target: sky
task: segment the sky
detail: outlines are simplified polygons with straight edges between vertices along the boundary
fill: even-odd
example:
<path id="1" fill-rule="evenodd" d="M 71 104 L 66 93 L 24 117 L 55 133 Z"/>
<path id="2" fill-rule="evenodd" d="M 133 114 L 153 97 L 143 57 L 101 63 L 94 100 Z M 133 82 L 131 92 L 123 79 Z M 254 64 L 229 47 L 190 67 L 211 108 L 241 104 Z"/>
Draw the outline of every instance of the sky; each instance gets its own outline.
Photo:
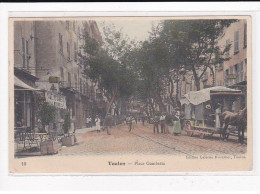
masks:
<path id="1" fill-rule="evenodd" d="M 140 19 L 128 18 L 128 19 L 121 20 L 123 19 L 104 21 L 97 21 L 98 26 L 103 36 L 102 28 L 103 30 L 103 24 L 108 25 L 113 23 L 116 27 L 117 31 L 118 30 L 122 29 L 123 34 L 124 34 L 128 35 L 130 39 L 134 39 L 137 41 L 143 41 L 149 38 L 149 31 L 153 30 L 152 29 L 152 24 L 157 25 L 159 21 L 143 19 L 144 20 Z"/>

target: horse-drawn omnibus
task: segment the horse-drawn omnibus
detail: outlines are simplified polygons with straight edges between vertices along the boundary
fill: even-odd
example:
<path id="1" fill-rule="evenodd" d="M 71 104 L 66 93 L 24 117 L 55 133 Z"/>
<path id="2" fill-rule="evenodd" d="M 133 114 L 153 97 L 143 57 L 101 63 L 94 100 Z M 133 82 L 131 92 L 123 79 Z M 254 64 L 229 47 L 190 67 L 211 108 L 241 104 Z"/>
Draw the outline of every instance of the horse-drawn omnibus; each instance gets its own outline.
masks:
<path id="1" fill-rule="evenodd" d="M 226 139 L 230 136 L 230 132 L 227 128 L 227 126 L 223 127 L 224 122 L 223 120 L 222 113 L 225 111 L 231 111 L 233 102 L 239 100 L 244 94 L 239 90 L 232 89 L 222 86 L 215 86 L 217 87 L 212 87 L 200 90 L 201 91 L 192 91 L 184 95 L 184 97 L 180 100 L 184 114 L 183 116 L 184 122 L 184 127 L 188 135 L 193 136 L 198 135 L 202 138 L 208 136 L 212 137 L 215 134 L 220 134 L 220 138 Z M 216 119 L 216 109 L 220 106 L 221 111 L 219 115 L 219 119 Z M 216 120 L 220 122 L 219 127 L 216 127 Z"/>

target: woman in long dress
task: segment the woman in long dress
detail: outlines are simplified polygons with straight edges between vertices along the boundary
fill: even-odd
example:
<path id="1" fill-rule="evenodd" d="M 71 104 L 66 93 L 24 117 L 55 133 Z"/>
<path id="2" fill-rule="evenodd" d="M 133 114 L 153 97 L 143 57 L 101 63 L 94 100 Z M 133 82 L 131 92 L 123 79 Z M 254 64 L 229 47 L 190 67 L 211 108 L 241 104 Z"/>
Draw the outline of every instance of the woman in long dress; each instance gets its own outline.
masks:
<path id="1" fill-rule="evenodd" d="M 99 134 L 101 130 L 100 122 L 101 124 L 101 121 L 99 117 L 97 117 L 95 121 L 96 123 L 96 129 Z"/>
<path id="2" fill-rule="evenodd" d="M 180 118 L 181 114 L 180 116 L 180 111 L 177 111 L 175 116 L 177 120 L 175 120 L 173 124 L 174 124 L 173 127 L 173 134 L 176 135 L 181 134 L 182 131 Z"/>

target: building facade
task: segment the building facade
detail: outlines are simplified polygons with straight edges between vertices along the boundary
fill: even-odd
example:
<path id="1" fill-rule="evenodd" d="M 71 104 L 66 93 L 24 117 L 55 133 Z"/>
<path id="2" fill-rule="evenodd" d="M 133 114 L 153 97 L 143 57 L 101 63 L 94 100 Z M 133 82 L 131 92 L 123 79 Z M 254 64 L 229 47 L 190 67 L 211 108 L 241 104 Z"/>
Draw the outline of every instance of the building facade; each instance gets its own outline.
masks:
<path id="1" fill-rule="evenodd" d="M 224 86 L 235 89 L 238 89 L 242 91 L 244 95 L 238 98 L 233 104 L 227 105 L 229 110 L 236 112 L 242 109 L 246 105 L 246 101 L 247 91 L 246 92 L 247 84 L 247 20 L 238 20 L 237 22 L 233 23 L 227 28 L 224 31 L 224 35 L 218 40 L 218 44 L 222 49 L 227 45 L 231 44 L 230 50 L 225 55 L 231 59 L 227 61 L 214 67 L 214 75 L 209 69 L 205 72 L 200 81 L 200 88 L 202 89 L 215 86 Z M 184 78 L 179 80 L 179 98 L 181 98 L 188 92 L 196 90 L 195 82 L 193 78 L 192 73 L 186 71 Z"/>
<path id="2" fill-rule="evenodd" d="M 21 21 L 14 23 L 14 76 L 14 98 L 15 122 L 15 129 L 26 130 L 34 129 L 36 125 L 35 108 L 35 98 L 34 93 L 37 89 L 35 83 L 38 79 L 36 76 L 35 50 L 35 42 L 33 38 L 35 35 L 35 22 L 29 22 Z"/>
<path id="3" fill-rule="evenodd" d="M 73 131 L 78 128 L 85 127 L 86 118 L 89 114 L 91 103 L 96 100 L 96 95 L 97 87 L 84 75 L 84 68 L 78 59 L 78 55 L 84 43 L 84 38 L 82 38 L 82 34 L 84 31 L 89 33 L 90 37 L 96 39 L 101 45 L 102 39 L 101 34 L 95 21 L 64 20 L 56 21 L 50 21 L 46 20 L 42 21 L 16 21 L 14 25 L 14 65 L 15 69 L 19 69 L 25 71 L 30 75 L 35 77 L 33 87 L 45 92 L 46 101 L 52 102 L 53 105 L 58 109 L 56 117 L 56 127 L 61 134 L 64 121 L 65 112 L 70 112 L 71 124 L 70 129 Z"/>

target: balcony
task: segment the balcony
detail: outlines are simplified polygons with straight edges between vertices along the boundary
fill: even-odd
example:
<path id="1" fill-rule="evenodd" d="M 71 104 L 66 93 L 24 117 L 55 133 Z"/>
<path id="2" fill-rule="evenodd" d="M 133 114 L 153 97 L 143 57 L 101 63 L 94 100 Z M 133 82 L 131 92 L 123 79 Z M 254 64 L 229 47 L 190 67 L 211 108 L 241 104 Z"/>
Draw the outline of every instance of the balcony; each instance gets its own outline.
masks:
<path id="1" fill-rule="evenodd" d="M 239 72 L 235 74 L 229 74 L 225 76 L 225 83 L 228 87 L 229 86 L 240 83 L 246 81 L 247 81 L 247 77 L 246 72 L 242 72 L 244 71 L 240 72 Z"/>
<path id="2" fill-rule="evenodd" d="M 76 93 L 76 91 L 72 86 L 71 82 L 61 81 L 59 84 L 60 91 L 61 90 L 64 92 L 69 92 Z"/>

